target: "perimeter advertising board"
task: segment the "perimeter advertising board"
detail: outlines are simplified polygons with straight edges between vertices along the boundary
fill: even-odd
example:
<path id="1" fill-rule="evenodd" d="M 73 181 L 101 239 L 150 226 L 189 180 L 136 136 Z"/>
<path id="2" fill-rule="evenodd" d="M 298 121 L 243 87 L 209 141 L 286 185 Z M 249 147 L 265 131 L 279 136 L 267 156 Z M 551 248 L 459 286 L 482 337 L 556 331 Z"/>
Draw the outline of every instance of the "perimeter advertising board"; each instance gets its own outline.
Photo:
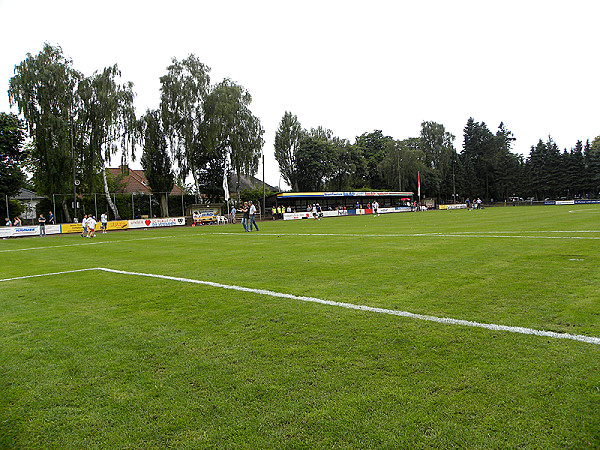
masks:
<path id="1" fill-rule="evenodd" d="M 71 224 L 60 224 L 61 229 L 60 232 L 63 233 L 82 233 L 83 229 L 81 223 L 75 223 Z M 128 220 L 122 220 L 118 221 L 112 221 L 107 223 L 107 230 L 124 230 L 128 228 L 129 224 Z M 97 231 L 101 230 L 101 223 L 97 221 L 95 228 L 96 232 Z"/>
<path id="2" fill-rule="evenodd" d="M 7 227 L 0 228 L 0 238 L 2 239 L 15 237 L 34 236 L 39 236 L 40 233 L 39 226 L 34 226 Z M 48 235 L 54 234 L 58 234 L 61 232 L 60 225 L 45 225 L 45 233 Z"/>
<path id="3" fill-rule="evenodd" d="M 142 219 L 128 220 L 128 227 L 131 229 L 147 228 L 162 227 L 181 226 L 185 225 L 185 217 L 177 217 L 173 218 L 164 218 Z"/>
<path id="4" fill-rule="evenodd" d="M 217 222 L 217 217 L 221 215 L 221 211 L 219 207 L 196 207 L 196 206 L 192 208 L 192 216 L 195 222 Z"/>
<path id="5" fill-rule="evenodd" d="M 372 209 L 363 209 L 357 210 L 353 209 L 345 210 L 340 209 L 336 211 L 322 211 L 322 217 L 336 217 L 353 215 L 372 214 Z M 312 219 L 314 217 L 312 212 L 302 212 L 298 213 L 284 213 L 283 219 L 285 220 Z M 389 213 L 408 212 L 412 211 L 412 207 L 392 207 L 388 208 L 379 208 L 378 212 L 381 214 Z"/>

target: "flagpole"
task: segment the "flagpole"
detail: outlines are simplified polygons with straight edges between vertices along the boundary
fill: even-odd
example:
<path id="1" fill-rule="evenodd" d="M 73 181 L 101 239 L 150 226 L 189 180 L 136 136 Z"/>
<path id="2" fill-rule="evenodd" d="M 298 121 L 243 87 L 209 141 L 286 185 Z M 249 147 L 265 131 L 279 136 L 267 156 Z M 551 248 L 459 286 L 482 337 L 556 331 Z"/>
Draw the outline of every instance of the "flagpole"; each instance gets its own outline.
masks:
<path id="1" fill-rule="evenodd" d="M 418 202 L 419 208 L 421 205 L 421 190 L 420 175 L 420 171 L 418 171 Z"/>

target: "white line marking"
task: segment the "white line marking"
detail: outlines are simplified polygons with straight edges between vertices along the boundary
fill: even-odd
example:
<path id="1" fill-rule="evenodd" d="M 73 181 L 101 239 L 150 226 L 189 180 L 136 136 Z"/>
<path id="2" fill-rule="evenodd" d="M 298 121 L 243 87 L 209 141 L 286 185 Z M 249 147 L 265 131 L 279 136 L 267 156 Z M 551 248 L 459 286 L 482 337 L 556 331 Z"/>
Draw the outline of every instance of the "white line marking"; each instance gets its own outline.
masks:
<path id="1" fill-rule="evenodd" d="M 101 270 L 101 268 L 86 268 L 82 269 L 78 269 L 74 270 L 57 272 L 40 274 L 34 275 L 23 276 L 10 278 L 0 279 L 0 282 L 19 280 L 32 278 L 49 276 L 67 274 L 79 272 L 88 271 Z"/>
<path id="2" fill-rule="evenodd" d="M 396 234 L 364 234 L 330 233 L 269 233 L 257 232 L 256 235 L 261 236 L 311 236 L 334 237 L 398 237 L 447 237 L 470 238 L 476 237 L 481 238 L 523 239 L 563 239 L 586 240 L 600 240 L 600 236 L 550 236 L 506 235 L 492 234 L 494 235 L 478 234 L 473 233 L 469 234 L 418 233 Z M 244 232 L 234 233 L 216 232 L 209 235 L 214 235 L 247 236 Z M 208 236 L 209 234 L 204 235 Z"/>
<path id="3" fill-rule="evenodd" d="M 483 323 L 458 319 L 446 318 L 411 313 L 406 311 L 394 310 L 320 299 L 319 298 L 280 293 L 268 290 L 257 289 L 186 278 L 127 271 L 98 267 L 68 271 L 34 275 L 4 279 L 0 279 L 0 282 L 47 276 L 96 270 L 118 274 L 147 277 L 202 285 L 256 294 L 333 306 L 362 311 L 379 313 L 444 324 L 457 325 L 486 329 L 494 331 L 500 331 L 560 339 L 568 339 L 596 345 L 600 345 L 600 337 L 595 337 L 562 333 L 519 327 Z"/>
<path id="4" fill-rule="evenodd" d="M 600 212 L 600 210 L 596 209 L 581 209 L 579 210 L 571 210 L 567 211 L 570 213 L 587 212 L 593 212 L 595 213 Z"/>
<path id="5" fill-rule="evenodd" d="M 13 252 L 35 250 L 40 250 L 66 247 L 85 246 L 93 245 L 110 244 L 125 242 L 137 241 L 150 240 L 170 238 L 174 238 L 176 236 L 158 236 L 154 237 L 136 238 L 130 239 L 126 239 L 106 241 L 88 241 L 76 244 L 69 244 L 49 246 L 27 248 L 11 249 L 6 249 L 0 250 L 0 253 L 9 252 Z"/>

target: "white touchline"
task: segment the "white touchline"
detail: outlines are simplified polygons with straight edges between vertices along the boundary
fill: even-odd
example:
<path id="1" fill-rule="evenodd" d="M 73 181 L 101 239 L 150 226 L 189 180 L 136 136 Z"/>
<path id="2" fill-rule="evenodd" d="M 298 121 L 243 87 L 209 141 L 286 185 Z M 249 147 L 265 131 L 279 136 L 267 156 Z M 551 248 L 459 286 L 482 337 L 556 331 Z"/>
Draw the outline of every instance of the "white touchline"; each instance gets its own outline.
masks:
<path id="1" fill-rule="evenodd" d="M 140 276 L 196 284 L 232 290 L 295 300 L 370 312 L 392 315 L 444 324 L 457 325 L 486 329 L 494 331 L 501 331 L 546 337 L 558 339 L 568 339 L 592 344 L 600 345 L 600 337 L 595 337 L 565 333 L 560 333 L 535 329 L 494 324 L 489 324 L 471 321 L 417 314 L 404 311 L 387 309 L 321 299 L 313 297 L 301 296 L 245 287 L 179 277 L 119 270 L 97 267 L 67 271 L 0 279 L 0 282 L 55 275 L 97 270 L 111 273 L 135 276 Z"/>
<path id="2" fill-rule="evenodd" d="M 257 232 L 255 236 L 306 236 L 329 237 L 333 236 L 338 237 L 350 237 L 354 238 L 371 237 L 385 238 L 392 237 L 425 237 L 444 238 L 448 237 L 465 238 L 488 238 L 511 239 L 551 239 L 596 240 L 600 240 L 600 236 L 545 236 L 523 235 L 491 235 L 471 233 L 472 234 L 466 234 L 420 233 L 394 234 L 360 234 L 338 233 L 269 233 Z M 204 237 L 214 235 L 241 236 L 245 236 L 245 233 L 231 232 L 233 233 L 223 232 L 216 232 L 203 235 Z"/>
<path id="3" fill-rule="evenodd" d="M 135 241 L 150 240 L 172 238 L 176 236 L 156 236 L 154 237 L 137 238 L 105 241 L 97 241 L 91 242 L 87 241 L 81 243 L 49 246 L 37 247 L 26 248 L 10 249 L 4 249 L 0 250 L 0 253 L 11 252 L 15 252 L 35 250 L 40 250 L 60 248 L 66 247 L 85 246 L 93 245 L 114 244 L 118 243 Z"/>

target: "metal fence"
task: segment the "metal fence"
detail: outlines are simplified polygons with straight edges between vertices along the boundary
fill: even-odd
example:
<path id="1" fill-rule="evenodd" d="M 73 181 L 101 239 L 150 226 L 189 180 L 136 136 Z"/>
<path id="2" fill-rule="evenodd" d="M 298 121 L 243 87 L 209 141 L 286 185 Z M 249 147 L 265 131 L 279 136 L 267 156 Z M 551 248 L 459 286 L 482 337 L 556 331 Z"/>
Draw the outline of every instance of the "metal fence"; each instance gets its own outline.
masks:
<path id="1" fill-rule="evenodd" d="M 110 220 L 116 220 L 115 215 L 108 202 L 104 193 L 94 193 L 78 195 L 76 205 L 71 194 L 54 194 L 50 197 L 42 197 L 38 196 L 22 197 L 18 199 L 5 196 L 5 207 L 6 217 L 12 218 L 19 214 L 24 223 L 37 223 L 37 218 L 41 213 L 47 218 L 50 211 L 54 214 L 57 223 L 67 223 L 63 205 L 64 201 L 71 216 L 71 221 L 80 222 L 84 214 L 93 215 L 97 218 L 103 213 L 107 214 Z M 140 193 L 110 193 L 110 198 L 117 208 L 121 219 L 128 219 L 162 217 L 160 202 L 160 196 L 165 193 L 152 194 Z M 198 203 L 198 196 L 186 194 L 178 195 L 168 194 L 167 211 L 165 217 L 185 216 L 188 206 Z M 13 203 L 19 202 L 20 206 Z"/>

